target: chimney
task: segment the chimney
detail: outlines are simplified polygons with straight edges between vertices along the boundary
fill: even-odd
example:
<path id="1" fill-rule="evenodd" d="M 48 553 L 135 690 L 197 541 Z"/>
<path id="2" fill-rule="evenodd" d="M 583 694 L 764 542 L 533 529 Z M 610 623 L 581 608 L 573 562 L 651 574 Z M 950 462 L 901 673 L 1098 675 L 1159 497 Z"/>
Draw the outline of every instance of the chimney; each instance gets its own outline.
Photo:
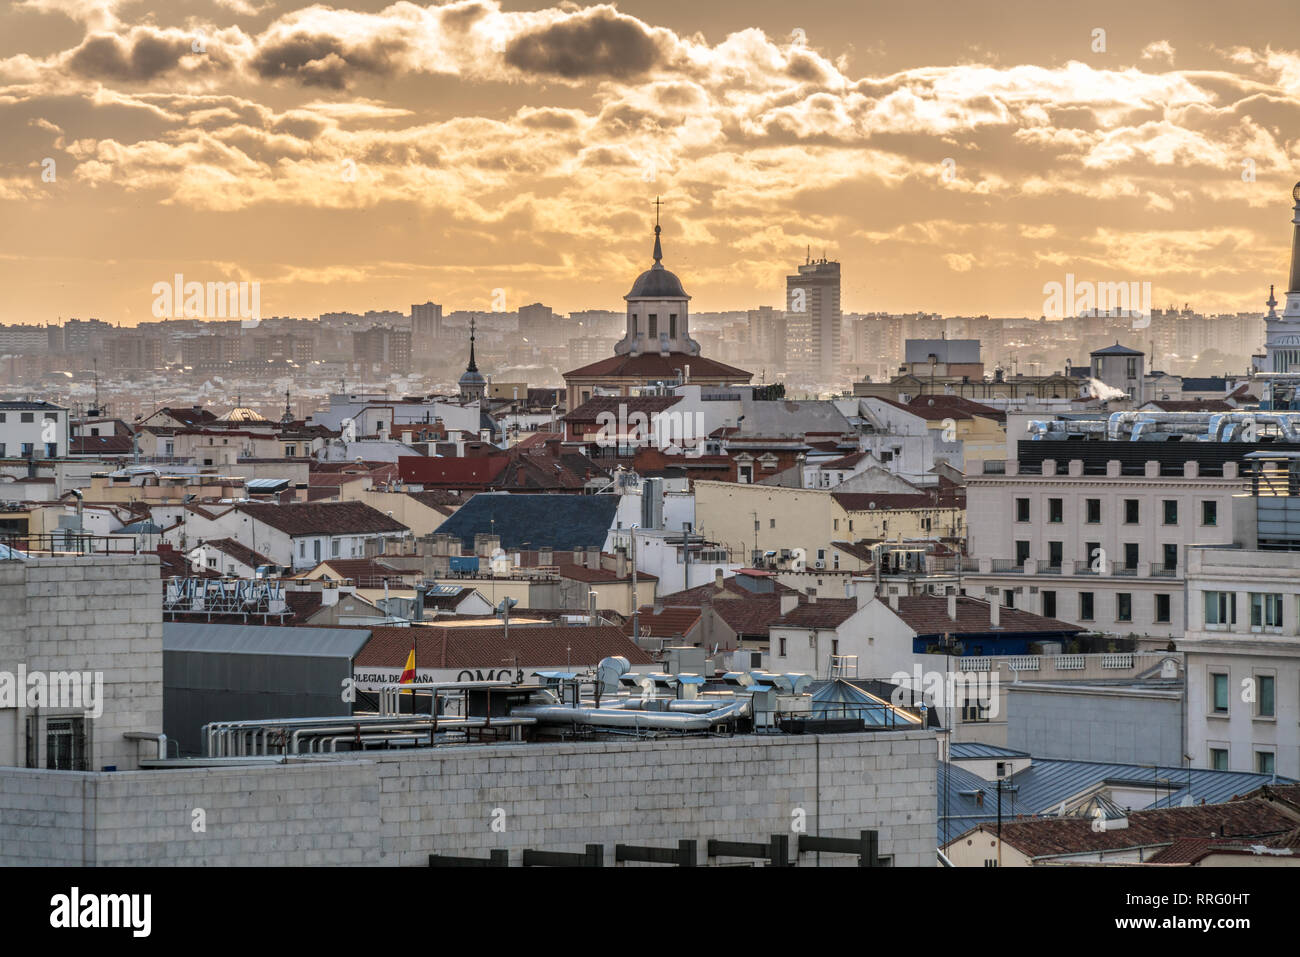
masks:
<path id="1" fill-rule="evenodd" d="M 721 591 L 725 590 L 724 579 L 725 577 L 723 569 L 719 568 L 715 570 L 714 585 L 716 590 Z"/>
<path id="2" fill-rule="evenodd" d="M 897 611 L 899 606 L 899 597 L 896 589 L 892 588 L 891 587 L 889 597 L 889 604 L 892 610 Z"/>
<path id="3" fill-rule="evenodd" d="M 601 553 L 599 548 L 589 548 L 586 552 L 586 566 L 591 569 L 601 569 Z"/>
<path id="4" fill-rule="evenodd" d="M 553 565 L 553 551 L 551 546 L 544 546 L 538 548 L 538 565 Z"/>
<path id="5" fill-rule="evenodd" d="M 947 595 L 947 615 L 952 621 L 957 621 L 957 595 L 955 590 L 950 590 Z"/>
<path id="6" fill-rule="evenodd" d="M 561 440 L 557 438 L 545 440 L 544 445 L 548 455 L 552 457 L 558 457 L 560 454 Z"/>
<path id="7" fill-rule="evenodd" d="M 780 614 L 783 616 L 792 611 L 798 604 L 799 600 L 799 596 L 797 592 L 792 592 L 788 594 L 782 594 L 780 598 Z"/>
<path id="8" fill-rule="evenodd" d="M 1000 628 L 1000 612 L 1001 606 L 995 594 L 990 600 L 990 626 L 994 629 Z"/>
<path id="9" fill-rule="evenodd" d="M 418 622 L 423 621 L 425 608 L 426 586 L 420 583 L 415 589 L 415 594 L 412 620 Z"/>
<path id="10" fill-rule="evenodd" d="M 615 557 L 615 571 L 619 580 L 629 577 L 628 560 L 627 553 L 621 549 L 617 549 Z"/>

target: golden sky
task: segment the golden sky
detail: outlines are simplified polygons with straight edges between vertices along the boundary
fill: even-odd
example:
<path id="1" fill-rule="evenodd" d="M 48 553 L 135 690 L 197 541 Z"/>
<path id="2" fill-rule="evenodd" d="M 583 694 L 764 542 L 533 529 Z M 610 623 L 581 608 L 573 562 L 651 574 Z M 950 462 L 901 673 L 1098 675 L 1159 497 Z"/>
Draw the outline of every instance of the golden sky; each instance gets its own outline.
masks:
<path id="1" fill-rule="evenodd" d="M 843 262 L 845 310 L 933 311 L 948 314 L 1039 315 L 1047 281 L 1151 281 L 1155 306 L 1187 301 L 1208 311 L 1260 311 L 1270 282 L 1286 285 L 1291 186 L 1300 176 L 1300 11 L 1294 2 L 960 0 L 803 2 L 667 0 L 594 5 L 468 1 L 432 5 L 355 1 L 337 7 L 262 0 L 17 0 L 0 15 L 0 323 L 94 316 L 129 325 L 152 318 L 153 284 L 181 272 L 187 280 L 260 282 L 262 316 L 401 308 L 433 298 L 449 309 L 492 309 L 494 289 L 504 289 L 506 309 L 539 300 L 559 310 L 619 307 L 635 275 L 649 264 L 654 195 L 663 194 L 665 264 L 681 275 L 696 311 L 780 305 L 786 276 L 809 246 Z"/>

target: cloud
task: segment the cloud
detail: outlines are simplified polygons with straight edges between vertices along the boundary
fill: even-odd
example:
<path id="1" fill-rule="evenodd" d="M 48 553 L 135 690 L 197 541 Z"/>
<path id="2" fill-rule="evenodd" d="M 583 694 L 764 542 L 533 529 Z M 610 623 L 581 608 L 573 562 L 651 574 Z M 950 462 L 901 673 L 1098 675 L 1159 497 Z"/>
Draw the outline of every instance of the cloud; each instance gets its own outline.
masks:
<path id="1" fill-rule="evenodd" d="M 536 29 L 521 33 L 509 41 L 504 52 L 505 62 L 523 72 L 554 75 L 568 79 L 602 76 L 624 79 L 644 75 L 664 61 L 664 54 L 657 34 L 640 21 L 618 13 L 610 7 L 596 7 Z"/>
<path id="2" fill-rule="evenodd" d="M 1142 50 L 1140 56 L 1142 60 L 1163 60 L 1173 65 L 1175 56 L 1175 49 L 1168 40 L 1159 40 L 1147 44 Z"/>

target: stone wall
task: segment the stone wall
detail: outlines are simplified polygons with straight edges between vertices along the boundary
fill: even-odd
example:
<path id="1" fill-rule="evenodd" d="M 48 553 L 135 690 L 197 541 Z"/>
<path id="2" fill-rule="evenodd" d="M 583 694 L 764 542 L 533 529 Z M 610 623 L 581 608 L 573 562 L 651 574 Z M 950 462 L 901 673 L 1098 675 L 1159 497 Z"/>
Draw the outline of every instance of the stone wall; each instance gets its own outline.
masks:
<path id="1" fill-rule="evenodd" d="M 881 852 L 899 866 L 934 865 L 936 742 L 928 731 L 844 735 L 752 736 L 588 743 L 467 746 L 305 761 L 289 765 L 98 773 L 0 769 L 0 865 L 63 863 L 99 864 L 274 865 L 362 864 L 423 866 L 429 853 L 483 856 L 495 848 L 508 848 L 514 866 L 525 848 L 579 852 L 588 842 L 606 845 L 606 863 L 612 863 L 615 842 L 671 846 L 684 837 L 698 840 L 702 864 L 707 838 L 766 842 L 773 833 L 791 834 L 797 810 L 807 818 L 807 833 L 849 837 L 864 829 L 878 829 Z M 856 865 L 856 857 L 822 854 L 822 865 Z M 196 808 L 203 811 L 205 831 L 195 831 Z"/>

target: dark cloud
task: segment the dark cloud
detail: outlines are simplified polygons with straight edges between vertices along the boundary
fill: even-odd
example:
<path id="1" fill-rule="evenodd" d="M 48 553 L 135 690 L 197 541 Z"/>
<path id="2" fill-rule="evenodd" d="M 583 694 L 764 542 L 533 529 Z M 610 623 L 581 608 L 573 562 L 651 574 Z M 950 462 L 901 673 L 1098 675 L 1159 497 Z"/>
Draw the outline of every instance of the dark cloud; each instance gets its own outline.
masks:
<path id="1" fill-rule="evenodd" d="M 349 46 L 337 37 L 302 32 L 264 44 L 250 63 L 260 77 L 269 79 L 292 78 L 307 86 L 317 86 L 333 89 L 344 89 L 355 72 L 378 75 L 399 72 L 397 61 L 408 47 L 403 40 L 395 38 L 376 38 L 364 44 Z"/>
<path id="2" fill-rule="evenodd" d="M 642 23 L 608 10 L 598 10 L 579 16 L 574 16 L 539 30 L 518 36 L 509 43 L 505 51 L 505 59 L 508 64 L 526 72 L 549 74 L 571 79 L 595 76 L 626 78 L 646 73 L 662 61 L 663 56 L 655 39 Z"/>
<path id="3" fill-rule="evenodd" d="M 193 38 L 156 32 L 148 28 L 137 28 L 125 37 L 103 34 L 88 37 L 72 54 L 68 62 L 73 71 L 89 78 L 125 81 L 148 81 L 176 68 L 184 56 L 192 53 Z"/>

